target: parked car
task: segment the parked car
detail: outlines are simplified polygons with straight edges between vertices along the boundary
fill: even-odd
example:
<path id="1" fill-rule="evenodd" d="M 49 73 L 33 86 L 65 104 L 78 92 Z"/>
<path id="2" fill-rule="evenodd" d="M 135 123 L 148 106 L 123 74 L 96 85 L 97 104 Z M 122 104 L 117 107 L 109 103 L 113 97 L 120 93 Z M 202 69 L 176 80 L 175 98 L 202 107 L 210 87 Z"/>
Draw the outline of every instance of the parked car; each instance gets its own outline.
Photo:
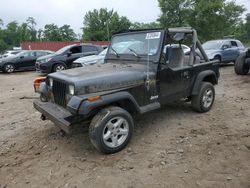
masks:
<path id="1" fill-rule="evenodd" d="M 19 53 L 16 54 L 16 55 L 1 59 L 0 60 L 0 71 L 6 72 L 7 73 L 11 73 L 18 70 L 35 70 L 35 65 L 37 58 L 50 54 L 55 53 L 51 51 L 39 50 L 29 50 L 27 51 L 23 51 Z"/>
<path id="2" fill-rule="evenodd" d="M 14 56 L 19 53 L 23 51 L 20 50 L 7 50 L 9 51 L 5 51 L 1 56 L 0 54 L 0 60 L 1 58 L 5 58 L 9 57 Z"/>
<path id="3" fill-rule="evenodd" d="M 245 75 L 249 73 L 250 67 L 250 49 L 246 49 L 245 51 L 240 54 L 235 63 L 235 73 L 239 75 Z"/>
<path id="4" fill-rule="evenodd" d="M 122 150 L 128 143 L 132 137 L 134 126 L 134 122 L 133 115 L 149 113 L 177 100 L 186 99 L 185 101 L 190 101 L 193 109 L 198 112 L 207 112 L 212 108 L 215 98 L 215 90 L 214 85 L 218 84 L 219 72 L 218 61 L 210 61 L 204 51 L 197 37 L 196 31 L 191 28 L 172 28 L 167 29 L 156 29 L 137 31 L 132 31 L 125 33 L 120 33 L 113 36 L 112 41 L 105 58 L 106 63 L 101 65 L 95 65 L 84 68 L 74 69 L 53 73 L 48 75 L 45 82 L 40 82 L 40 100 L 34 100 L 34 106 L 41 114 L 42 120 L 49 119 L 67 133 L 72 132 L 73 124 L 80 123 L 84 126 L 86 121 L 91 121 L 89 128 L 89 137 L 94 147 L 101 152 L 110 154 Z M 196 48 L 191 48 L 190 58 L 183 58 L 186 56 L 180 46 L 170 46 L 165 54 L 163 50 L 170 40 L 175 40 L 176 43 L 180 43 L 185 39 L 186 35 L 191 36 L 193 41 L 192 46 L 197 46 L 205 62 L 196 56 Z"/>
<path id="5" fill-rule="evenodd" d="M 82 67 L 95 64 L 103 64 L 104 62 L 105 57 L 108 49 L 106 47 L 106 49 L 102 51 L 102 52 L 97 55 L 94 55 L 80 58 L 74 61 L 72 65 L 72 68 Z"/>
<path id="6" fill-rule="evenodd" d="M 238 40 L 232 39 L 223 39 L 219 40 L 214 40 L 208 41 L 202 45 L 206 53 L 210 60 L 217 60 L 221 63 L 226 63 L 235 62 L 240 53 L 244 51 L 245 49 L 244 45 Z"/>
<path id="7" fill-rule="evenodd" d="M 61 71 L 67 69 L 72 68 L 72 62 L 79 58 L 92 55 L 96 55 L 100 53 L 103 49 L 101 46 L 89 44 L 82 44 L 80 45 L 70 45 L 62 48 L 53 54 L 48 55 L 37 59 L 36 66 L 36 68 L 37 72 L 44 73 L 48 74 L 48 73 Z"/>

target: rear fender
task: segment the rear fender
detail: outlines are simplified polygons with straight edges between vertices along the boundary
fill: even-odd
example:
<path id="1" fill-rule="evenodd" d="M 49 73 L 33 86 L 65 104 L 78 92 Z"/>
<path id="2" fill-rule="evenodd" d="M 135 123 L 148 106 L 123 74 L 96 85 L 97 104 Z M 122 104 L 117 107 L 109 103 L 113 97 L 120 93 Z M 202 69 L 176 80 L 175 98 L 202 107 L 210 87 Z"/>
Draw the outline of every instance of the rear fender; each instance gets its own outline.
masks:
<path id="1" fill-rule="evenodd" d="M 214 85 L 218 84 L 218 80 L 216 75 L 214 71 L 210 70 L 205 70 L 207 71 L 204 71 L 200 73 L 199 74 L 196 79 L 194 86 L 193 85 L 192 95 L 198 95 L 200 88 L 202 82 L 204 81 L 212 83 Z"/>

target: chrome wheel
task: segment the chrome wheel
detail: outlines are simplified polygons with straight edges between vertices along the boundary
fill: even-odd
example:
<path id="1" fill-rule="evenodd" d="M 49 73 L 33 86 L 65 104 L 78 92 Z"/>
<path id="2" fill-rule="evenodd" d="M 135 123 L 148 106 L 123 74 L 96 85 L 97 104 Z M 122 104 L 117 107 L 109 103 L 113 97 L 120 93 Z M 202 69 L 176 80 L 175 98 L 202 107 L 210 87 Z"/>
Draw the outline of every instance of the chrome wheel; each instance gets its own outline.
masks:
<path id="1" fill-rule="evenodd" d="M 10 64 L 7 64 L 5 67 L 5 72 L 10 73 L 14 72 L 14 66 Z"/>
<path id="2" fill-rule="evenodd" d="M 214 96 L 212 89 L 208 88 L 209 89 L 205 90 L 204 95 L 203 93 L 202 103 L 205 108 L 208 108 L 212 105 Z"/>
<path id="3" fill-rule="evenodd" d="M 121 117 L 116 117 L 112 119 L 111 119 L 105 126 L 103 130 L 103 140 L 105 145 L 111 148 L 115 148 L 121 146 L 126 140 L 129 134 L 129 125 L 126 119 L 125 119 Z"/>
<path id="4" fill-rule="evenodd" d="M 63 65 L 57 65 L 55 69 L 55 72 L 57 72 L 61 71 L 66 70 L 65 66 Z"/>

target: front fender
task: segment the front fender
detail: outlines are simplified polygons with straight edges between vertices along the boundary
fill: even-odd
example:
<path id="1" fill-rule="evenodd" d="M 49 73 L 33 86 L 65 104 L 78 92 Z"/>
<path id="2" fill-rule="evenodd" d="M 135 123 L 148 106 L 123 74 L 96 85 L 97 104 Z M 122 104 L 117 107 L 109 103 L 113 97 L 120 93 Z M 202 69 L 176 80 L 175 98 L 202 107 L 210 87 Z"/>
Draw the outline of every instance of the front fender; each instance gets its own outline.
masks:
<path id="1" fill-rule="evenodd" d="M 98 108 L 114 103 L 124 100 L 129 100 L 134 106 L 137 112 L 139 112 L 141 111 L 139 106 L 135 99 L 134 98 L 130 93 L 123 91 L 124 92 L 119 92 L 102 96 L 100 97 L 102 98 L 96 101 L 89 101 L 88 99 L 84 99 L 80 97 L 76 96 L 73 96 L 70 100 L 67 105 L 67 108 L 71 113 L 76 114 L 87 116 L 92 111 L 97 108 Z"/>

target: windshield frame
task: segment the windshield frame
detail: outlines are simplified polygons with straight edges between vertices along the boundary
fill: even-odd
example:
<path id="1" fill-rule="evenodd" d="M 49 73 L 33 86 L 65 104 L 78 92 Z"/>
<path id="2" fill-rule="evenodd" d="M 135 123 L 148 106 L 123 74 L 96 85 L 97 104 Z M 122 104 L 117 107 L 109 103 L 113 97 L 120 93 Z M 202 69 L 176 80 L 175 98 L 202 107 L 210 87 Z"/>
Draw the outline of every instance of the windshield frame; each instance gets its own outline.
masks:
<path id="1" fill-rule="evenodd" d="M 163 40 L 165 36 L 166 30 L 162 29 L 152 29 L 150 30 L 131 31 L 130 32 L 122 33 L 117 34 L 112 36 L 111 44 L 109 46 L 108 51 L 106 57 L 107 60 L 111 59 L 114 60 L 114 59 L 117 60 L 121 59 L 122 60 L 137 60 L 137 62 L 141 60 L 145 61 L 146 59 L 147 61 L 148 55 L 146 54 L 139 54 L 138 53 L 139 57 L 137 57 L 132 53 L 127 53 L 117 54 L 120 56 L 118 56 L 114 53 L 110 53 L 111 50 L 112 52 L 112 47 L 114 38 L 118 36 L 125 36 L 139 34 L 143 33 L 144 34 L 151 33 L 160 32 L 161 34 L 159 38 L 159 42 L 157 52 L 152 55 L 149 55 L 149 61 L 153 61 L 156 62 L 160 60 L 160 55 L 162 50 Z M 126 42 L 125 40 L 124 42 Z"/>

